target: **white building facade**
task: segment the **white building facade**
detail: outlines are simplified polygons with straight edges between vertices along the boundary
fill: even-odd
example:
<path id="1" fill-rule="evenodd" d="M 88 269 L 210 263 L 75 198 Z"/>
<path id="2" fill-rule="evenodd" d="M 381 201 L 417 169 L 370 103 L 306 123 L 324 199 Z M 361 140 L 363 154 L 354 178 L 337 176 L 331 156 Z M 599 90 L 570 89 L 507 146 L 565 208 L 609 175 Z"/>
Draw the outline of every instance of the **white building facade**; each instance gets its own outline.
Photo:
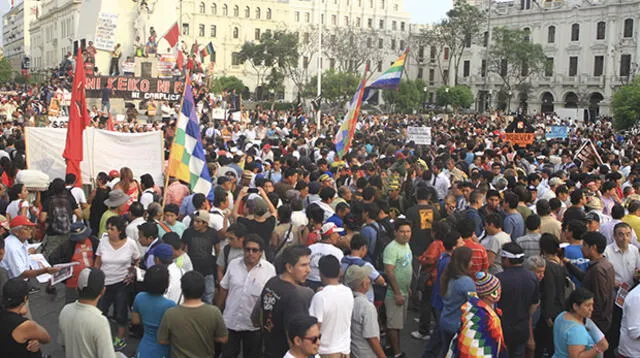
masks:
<path id="1" fill-rule="evenodd" d="M 530 89 L 527 94 L 512 92 L 499 98 L 502 82 L 496 73 L 486 73 L 486 47 L 482 37 L 465 51 L 458 72 L 458 83 L 469 85 L 476 96 L 476 109 L 481 110 L 504 107 L 505 100 L 513 112 L 519 107 L 529 114 L 556 112 L 576 113 L 575 118 L 592 118 L 597 115 L 608 115 L 612 95 L 617 88 L 631 80 L 639 68 L 638 24 L 640 11 L 640 1 L 636 0 L 586 0 L 582 1 L 501 2 L 493 4 L 489 14 L 491 28 L 502 26 L 529 31 L 531 41 L 541 44 L 547 59 L 547 67 L 542 75 L 530 77 Z M 429 60 L 429 49 L 425 49 L 425 59 L 421 65 L 411 66 L 411 78 L 422 77 L 429 85 L 430 94 L 444 84 L 453 85 L 453 73 L 447 75 L 447 79 L 443 80 L 434 61 Z"/>
<path id="2" fill-rule="evenodd" d="M 16 5 L 3 15 L 3 55 L 11 62 L 13 70 L 17 72 L 21 69 L 21 65 L 25 57 L 30 57 L 30 46 L 29 27 L 31 22 L 35 17 L 37 13 L 37 6 L 35 0 L 25 0 Z"/>

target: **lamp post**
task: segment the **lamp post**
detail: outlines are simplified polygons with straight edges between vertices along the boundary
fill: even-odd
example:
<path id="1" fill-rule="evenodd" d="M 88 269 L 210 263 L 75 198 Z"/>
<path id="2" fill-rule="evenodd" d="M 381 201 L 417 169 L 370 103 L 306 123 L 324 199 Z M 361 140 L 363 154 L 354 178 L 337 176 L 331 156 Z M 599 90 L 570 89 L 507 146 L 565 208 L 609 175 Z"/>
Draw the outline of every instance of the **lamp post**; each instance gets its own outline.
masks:
<path id="1" fill-rule="evenodd" d="M 427 95 L 428 87 L 424 86 L 426 87 L 423 87 L 423 112 L 426 112 L 427 101 L 426 99 Z"/>
<path id="2" fill-rule="evenodd" d="M 510 113 L 511 113 L 510 108 L 511 98 L 513 94 L 511 90 L 509 90 L 508 95 L 508 103 L 507 112 Z"/>
<path id="3" fill-rule="evenodd" d="M 445 90 L 446 95 L 445 96 L 445 114 L 448 110 L 449 100 L 449 87 L 446 87 Z"/>

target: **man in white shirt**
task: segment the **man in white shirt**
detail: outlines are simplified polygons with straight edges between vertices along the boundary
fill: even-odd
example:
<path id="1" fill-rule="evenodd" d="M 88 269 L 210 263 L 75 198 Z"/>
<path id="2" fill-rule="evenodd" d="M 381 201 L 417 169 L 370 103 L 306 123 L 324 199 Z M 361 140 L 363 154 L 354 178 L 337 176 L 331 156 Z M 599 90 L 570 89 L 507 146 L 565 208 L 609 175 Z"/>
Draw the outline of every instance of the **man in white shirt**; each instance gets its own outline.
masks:
<path id="1" fill-rule="evenodd" d="M 142 204 L 138 202 L 133 202 L 129 208 L 129 213 L 132 219 L 127 226 L 125 230 L 127 237 L 135 241 L 138 245 L 139 252 L 143 255 L 146 251 L 146 247 L 142 246 L 139 240 L 139 231 L 138 226 L 142 225 L 145 221 L 144 216 L 144 209 Z"/>
<path id="2" fill-rule="evenodd" d="M 258 235 L 252 234 L 246 237 L 243 243 L 244 257 L 232 259 L 221 282 L 215 302 L 218 307 L 225 307 L 223 317 L 229 333 L 229 340 L 223 349 L 223 357 L 237 357 L 242 349 L 243 358 L 259 358 L 261 351 L 261 340 L 260 329 L 253 326 L 251 322 L 251 313 L 267 281 L 276 275 L 275 267 L 263 258 L 264 242 Z"/>
<path id="3" fill-rule="evenodd" d="M 229 225 L 229 220 L 226 215 L 225 211 L 229 206 L 230 195 L 226 191 L 222 190 L 216 188 L 215 193 L 213 204 L 213 208 L 210 210 L 209 221 L 209 226 L 217 232 L 219 236 L 223 237 L 225 232 Z"/>
<path id="4" fill-rule="evenodd" d="M 344 256 L 343 252 L 335 246 L 340 235 L 340 232 L 344 231 L 344 229 L 337 227 L 334 223 L 330 222 L 323 225 L 321 229 L 321 240 L 314 244 L 308 247 L 311 251 L 310 262 L 311 271 L 308 276 L 305 285 L 315 291 L 321 286 L 321 278 L 319 268 L 319 262 L 322 257 L 329 255 L 335 256 L 338 260 L 339 263 Z"/>
<path id="5" fill-rule="evenodd" d="M 96 306 L 105 290 L 105 275 L 99 268 L 83 268 L 78 277 L 79 300 L 73 303 L 67 304 L 62 310 L 59 316 L 59 328 L 58 343 L 65 349 L 65 356 L 70 357 L 103 358 L 110 357 L 116 357 L 116 353 L 113 347 L 110 325 L 108 320 Z"/>
<path id="6" fill-rule="evenodd" d="M 450 185 L 450 181 L 446 173 L 442 170 L 444 166 L 442 163 L 435 163 L 432 167 L 432 177 L 430 180 L 430 185 L 435 188 L 438 196 L 438 200 L 441 201 L 445 198 L 448 192 Z"/>
<path id="7" fill-rule="evenodd" d="M 318 319 L 322 336 L 319 352 L 322 355 L 349 355 L 351 342 L 351 319 L 354 303 L 353 295 L 350 289 L 340 283 L 340 261 L 332 255 L 326 255 L 319 259 L 319 268 L 322 281 L 324 286 L 322 290 L 318 292 L 313 296 L 309 310 L 310 314 Z"/>
<path id="8" fill-rule="evenodd" d="M 154 190 L 153 188 L 155 184 L 153 178 L 150 174 L 145 174 L 141 176 L 140 183 L 142 187 L 143 191 L 140 197 L 139 201 L 142 205 L 145 211 L 147 210 L 149 205 L 154 202 Z"/>
<path id="9" fill-rule="evenodd" d="M 618 349 L 618 353 L 620 357 L 640 357 L 640 309 L 637 308 L 640 307 L 640 286 L 636 286 L 626 297 L 624 303 L 621 323 L 620 338 Z"/>
<path id="10" fill-rule="evenodd" d="M 69 190 L 71 194 L 74 198 L 80 208 L 81 211 L 88 207 L 86 196 L 84 192 L 81 187 L 76 187 L 75 184 L 77 179 L 75 174 L 70 173 L 65 175 L 65 185 L 67 190 Z M 74 214 L 73 219 L 74 222 L 78 220 L 78 219 Z"/>

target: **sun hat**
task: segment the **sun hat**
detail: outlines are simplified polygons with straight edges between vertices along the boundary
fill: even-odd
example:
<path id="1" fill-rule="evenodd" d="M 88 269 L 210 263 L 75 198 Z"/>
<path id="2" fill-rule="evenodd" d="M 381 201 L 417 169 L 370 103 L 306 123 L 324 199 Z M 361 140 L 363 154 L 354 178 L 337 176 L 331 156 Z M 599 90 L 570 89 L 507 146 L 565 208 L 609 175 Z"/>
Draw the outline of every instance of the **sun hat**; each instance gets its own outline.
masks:
<path id="1" fill-rule="evenodd" d="M 123 191 L 119 189 L 114 189 L 116 190 L 111 190 L 108 195 L 108 198 L 103 202 L 106 206 L 111 208 L 118 207 L 126 203 L 130 198 Z"/>

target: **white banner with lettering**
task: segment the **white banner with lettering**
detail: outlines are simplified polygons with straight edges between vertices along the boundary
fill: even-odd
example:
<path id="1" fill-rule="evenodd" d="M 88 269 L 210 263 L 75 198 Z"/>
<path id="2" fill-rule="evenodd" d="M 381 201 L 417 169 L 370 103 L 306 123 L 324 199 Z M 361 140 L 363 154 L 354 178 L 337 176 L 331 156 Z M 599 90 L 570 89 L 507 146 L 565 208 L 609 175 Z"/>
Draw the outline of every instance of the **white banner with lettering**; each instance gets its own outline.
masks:
<path id="1" fill-rule="evenodd" d="M 407 141 L 414 141 L 415 144 L 420 145 L 431 145 L 432 141 L 431 131 L 431 127 L 407 127 Z"/>
<path id="2" fill-rule="evenodd" d="M 98 15 L 96 26 L 96 30 L 94 40 L 94 45 L 96 49 L 107 51 L 113 51 L 116 44 L 116 31 L 118 23 L 118 14 L 102 12 Z"/>
<path id="3" fill-rule="evenodd" d="M 81 163 L 82 179 L 83 183 L 87 184 L 92 183 L 90 179 L 102 171 L 107 173 L 114 169 L 118 170 L 125 166 L 131 168 L 136 178 L 147 173 L 152 175 L 156 184 L 162 186 L 164 182 L 163 177 L 164 153 L 162 131 L 157 131 L 142 133 L 122 133 L 92 128 L 87 128 L 84 132 L 84 159 Z M 29 169 L 36 169 L 48 174 L 51 179 L 58 177 L 65 178 L 66 165 L 62 156 L 66 140 L 66 128 L 43 128 L 27 127 L 25 133 L 27 165 Z"/>

